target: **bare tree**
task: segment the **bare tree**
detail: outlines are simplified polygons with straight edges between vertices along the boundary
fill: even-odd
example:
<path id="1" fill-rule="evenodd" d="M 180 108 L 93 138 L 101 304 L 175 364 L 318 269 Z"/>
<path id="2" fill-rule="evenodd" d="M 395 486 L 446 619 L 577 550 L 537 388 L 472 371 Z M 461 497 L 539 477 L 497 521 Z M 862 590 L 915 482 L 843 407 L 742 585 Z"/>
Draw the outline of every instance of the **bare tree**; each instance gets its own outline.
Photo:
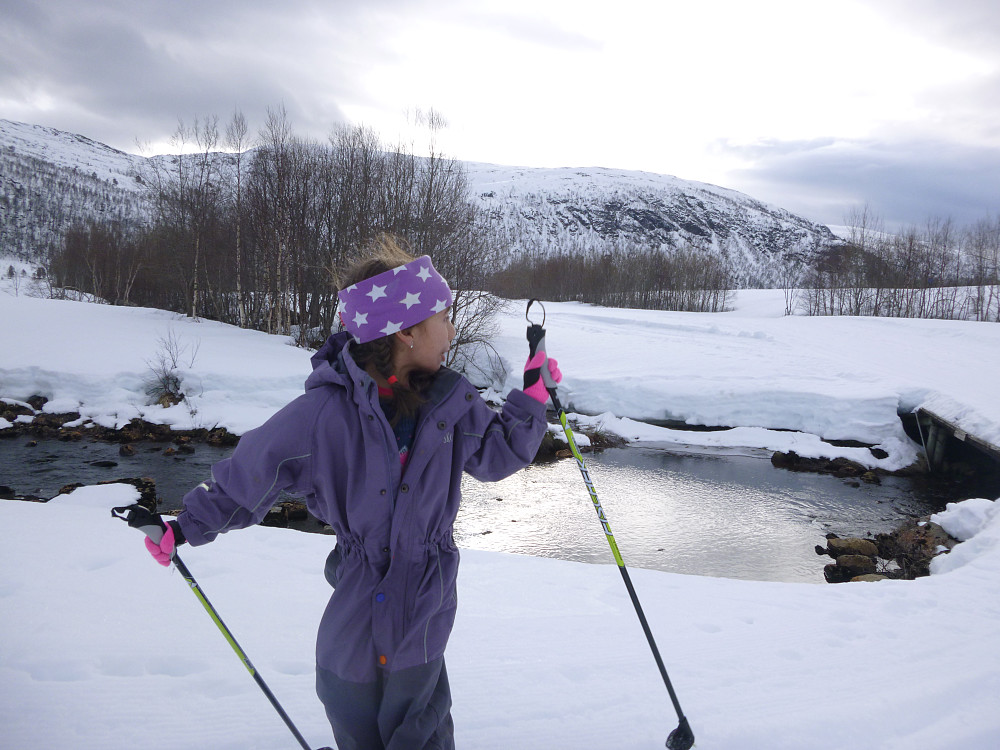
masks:
<path id="1" fill-rule="evenodd" d="M 234 167 L 231 184 L 231 194 L 235 235 L 235 290 L 238 319 L 240 328 L 247 328 L 247 316 L 242 283 L 243 268 L 242 247 L 243 205 L 244 191 L 244 165 L 248 143 L 248 125 L 241 110 L 236 110 L 226 128 L 226 144 L 234 154 Z"/>
<path id="2" fill-rule="evenodd" d="M 200 120 L 196 118 L 189 126 L 181 120 L 171 139 L 171 147 L 178 153 L 174 157 L 150 161 L 145 180 L 149 186 L 158 221 L 172 229 L 171 234 L 180 245 L 174 254 L 177 272 L 187 290 L 189 315 L 198 319 L 200 307 L 203 246 L 212 224 L 218 221 L 221 205 L 222 187 L 216 152 L 219 137 L 217 116 L 210 116 Z"/>

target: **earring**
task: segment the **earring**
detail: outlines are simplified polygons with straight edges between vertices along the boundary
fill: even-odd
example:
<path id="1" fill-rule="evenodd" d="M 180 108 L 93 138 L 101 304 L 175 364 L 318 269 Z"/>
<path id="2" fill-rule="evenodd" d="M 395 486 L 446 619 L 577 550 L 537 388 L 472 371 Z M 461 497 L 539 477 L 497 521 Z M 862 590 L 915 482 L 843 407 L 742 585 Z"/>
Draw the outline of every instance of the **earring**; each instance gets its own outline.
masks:
<path id="1" fill-rule="evenodd" d="M 411 340 L 410 345 L 410 347 L 408 348 L 412 349 L 414 348 L 414 344 Z"/>

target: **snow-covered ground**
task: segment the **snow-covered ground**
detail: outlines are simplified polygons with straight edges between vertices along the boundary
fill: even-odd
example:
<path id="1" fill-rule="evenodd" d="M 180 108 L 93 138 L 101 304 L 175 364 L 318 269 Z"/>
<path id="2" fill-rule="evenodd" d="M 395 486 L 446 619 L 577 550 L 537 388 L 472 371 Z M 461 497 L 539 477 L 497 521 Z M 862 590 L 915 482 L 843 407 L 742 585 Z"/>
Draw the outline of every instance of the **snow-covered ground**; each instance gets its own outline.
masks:
<path id="1" fill-rule="evenodd" d="M 938 520 L 966 541 L 935 561 L 933 575 L 925 579 L 831 586 L 756 582 L 632 570 L 632 577 L 699 748 L 718 750 L 789 750 L 860 747 L 883 750 L 993 750 L 1000 745 L 1000 652 L 995 645 L 1000 613 L 1000 515 L 997 503 L 981 499 L 951 507 Z M 111 518 L 107 508 L 136 497 L 131 486 L 87 487 L 47 504 L 0 502 L 0 748 L 60 750 L 274 750 L 299 747 L 178 574 L 150 560 L 137 532 Z M 677 721 L 614 563 L 602 566 L 466 549 L 460 575 L 461 607 L 447 655 L 459 747 L 492 750 L 515 748 L 636 750 L 660 748 Z M 182 549 L 182 557 L 273 692 L 313 747 L 333 743 L 313 686 L 313 635 L 329 591 L 321 572 L 329 537 L 256 527 L 225 536 L 210 546 Z"/>
<path id="2" fill-rule="evenodd" d="M 929 579 L 832 586 L 744 581 L 631 570 L 638 593 L 700 748 L 762 750 L 864 746 L 876 750 L 991 750 L 1000 745 L 1000 649 L 1000 512 L 995 501 L 980 498 L 951 507 L 936 519 L 965 542 L 934 562 Z M 896 411 L 930 403 L 984 439 L 1000 443 L 1000 411 L 993 382 L 1000 365 L 1000 325 L 935 321 L 784 317 L 781 291 L 740 293 L 735 312 L 713 315 L 609 310 L 574 304 L 546 304 L 547 345 L 565 373 L 563 395 L 578 411 L 601 414 L 605 427 L 652 443 L 793 449 L 804 455 L 846 455 L 864 461 L 865 449 L 835 449 L 818 438 L 851 438 L 881 444 L 891 456 L 866 463 L 892 468 L 914 460 L 917 448 L 900 430 Z M 298 746 L 179 576 L 151 562 L 137 533 L 109 516 L 107 508 L 133 499 L 132 487 L 87 487 L 49 504 L 0 503 L 0 748 L 271 749 Z M 678 724 L 614 563 L 594 565 L 466 549 L 460 580 L 462 603 L 448 655 L 459 744 L 463 748 L 657 748 Z M 31 298 L 5 281 L 0 291 L 0 396 L 19 401 L 37 393 L 48 397 L 47 411 L 75 411 L 99 424 L 122 424 L 135 416 L 185 427 L 224 425 L 239 433 L 252 427 L 300 392 L 310 355 L 274 337 L 156 311 Z M 313 635 L 329 591 L 321 575 L 329 537 L 253 527 L 182 555 L 277 697 L 315 748 L 333 741 L 313 690 Z M 178 368 L 190 402 L 168 409 L 145 405 L 143 383 L 163 341 L 171 337 L 183 354 Z M 526 349 L 523 306 L 504 317 L 498 347 L 516 385 Z M 653 417 L 739 427 L 714 434 L 665 430 L 634 421 Z"/>

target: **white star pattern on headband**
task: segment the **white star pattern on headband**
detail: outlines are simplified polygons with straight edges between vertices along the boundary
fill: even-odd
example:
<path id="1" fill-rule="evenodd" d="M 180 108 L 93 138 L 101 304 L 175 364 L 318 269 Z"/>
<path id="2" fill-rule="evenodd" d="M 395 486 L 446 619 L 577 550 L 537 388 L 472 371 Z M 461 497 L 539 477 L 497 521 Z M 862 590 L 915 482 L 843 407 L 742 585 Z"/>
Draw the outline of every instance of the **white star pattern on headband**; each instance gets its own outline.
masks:
<path id="1" fill-rule="evenodd" d="M 341 323 L 359 343 L 364 343 L 402 331 L 445 309 L 452 303 L 453 295 L 444 278 L 435 270 L 429 257 L 423 256 L 410 262 L 359 282 L 339 292 L 338 316 Z"/>

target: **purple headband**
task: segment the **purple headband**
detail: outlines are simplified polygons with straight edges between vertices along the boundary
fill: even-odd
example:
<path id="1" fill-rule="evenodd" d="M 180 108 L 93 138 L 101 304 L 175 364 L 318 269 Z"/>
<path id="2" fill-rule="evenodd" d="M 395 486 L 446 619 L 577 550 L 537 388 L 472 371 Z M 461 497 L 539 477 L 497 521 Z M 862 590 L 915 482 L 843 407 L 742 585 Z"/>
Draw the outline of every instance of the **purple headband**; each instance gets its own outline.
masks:
<path id="1" fill-rule="evenodd" d="M 450 306 L 453 302 L 452 293 L 446 281 L 434 268 L 429 256 L 424 255 L 408 263 L 357 283 L 339 292 L 341 322 L 359 344 L 387 336 L 417 324 Z"/>

